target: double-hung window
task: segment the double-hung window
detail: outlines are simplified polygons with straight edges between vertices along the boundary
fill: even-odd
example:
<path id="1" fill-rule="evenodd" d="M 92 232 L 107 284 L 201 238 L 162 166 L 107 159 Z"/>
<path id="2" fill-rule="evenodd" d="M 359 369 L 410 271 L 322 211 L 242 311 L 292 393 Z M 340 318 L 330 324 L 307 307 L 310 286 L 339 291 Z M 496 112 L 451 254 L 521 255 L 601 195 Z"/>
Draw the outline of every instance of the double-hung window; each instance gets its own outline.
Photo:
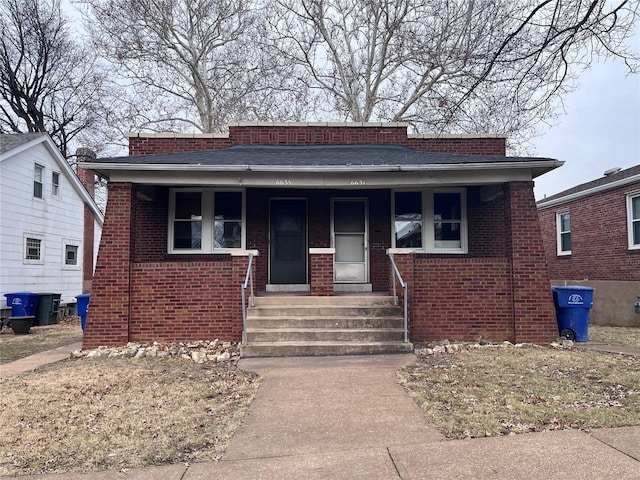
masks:
<path id="1" fill-rule="evenodd" d="M 169 242 L 168 248 L 170 253 L 222 253 L 235 249 L 242 249 L 245 243 L 244 226 L 244 191 L 218 191 L 207 189 L 176 189 L 171 191 L 170 201 Z"/>
<path id="2" fill-rule="evenodd" d="M 571 248 L 571 233 L 570 212 L 560 212 L 556 214 L 557 237 L 557 255 L 569 255 L 572 253 Z"/>
<path id="3" fill-rule="evenodd" d="M 52 172 L 52 178 L 51 176 L 52 182 L 52 195 L 57 196 L 59 195 L 60 183 L 60 173 L 58 172 Z"/>
<path id="4" fill-rule="evenodd" d="M 432 253 L 467 253 L 466 191 L 461 189 L 446 189 L 411 191 L 400 191 L 394 192 L 394 247 L 399 248 L 412 248 Z"/>
<path id="5" fill-rule="evenodd" d="M 42 199 L 44 192 L 43 183 L 44 167 L 38 164 L 34 164 L 34 170 L 33 193 L 33 197 Z"/>
<path id="6" fill-rule="evenodd" d="M 640 249 L 640 191 L 627 196 L 627 206 L 628 228 L 629 249 Z"/>

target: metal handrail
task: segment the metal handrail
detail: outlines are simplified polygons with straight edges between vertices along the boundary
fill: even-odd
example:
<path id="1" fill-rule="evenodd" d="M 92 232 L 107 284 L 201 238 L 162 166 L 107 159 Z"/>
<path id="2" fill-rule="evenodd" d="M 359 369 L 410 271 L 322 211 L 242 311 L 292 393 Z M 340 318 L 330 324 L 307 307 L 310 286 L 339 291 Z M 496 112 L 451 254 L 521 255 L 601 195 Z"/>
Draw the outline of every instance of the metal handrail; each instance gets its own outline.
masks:
<path id="1" fill-rule="evenodd" d="M 253 273 L 252 274 L 253 266 L 253 255 L 251 252 L 248 257 L 248 267 L 244 282 L 241 286 L 242 304 L 243 321 L 242 344 L 245 345 L 247 344 L 247 332 L 246 334 L 247 326 L 247 315 L 246 294 L 246 290 L 250 285 L 250 294 L 249 301 L 251 307 L 255 306 L 254 294 Z"/>
<path id="2" fill-rule="evenodd" d="M 408 343 L 408 303 L 407 288 L 408 284 L 403 280 L 401 275 L 395 262 L 393 253 L 389 252 L 388 254 L 391 262 L 393 275 L 393 289 L 394 305 L 398 305 L 398 299 L 396 285 L 396 276 L 403 289 L 404 317 L 404 343 Z"/>

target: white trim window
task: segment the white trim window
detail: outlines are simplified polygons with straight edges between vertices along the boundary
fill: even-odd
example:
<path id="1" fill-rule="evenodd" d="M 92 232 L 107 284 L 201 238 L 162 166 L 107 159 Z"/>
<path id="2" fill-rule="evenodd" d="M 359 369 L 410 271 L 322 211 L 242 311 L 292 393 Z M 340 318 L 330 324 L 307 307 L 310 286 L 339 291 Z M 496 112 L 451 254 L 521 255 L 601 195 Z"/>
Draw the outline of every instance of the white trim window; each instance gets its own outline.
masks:
<path id="1" fill-rule="evenodd" d="M 414 248 L 430 253 L 464 254 L 468 252 L 468 237 L 466 211 L 466 191 L 463 187 L 452 189 L 433 189 L 418 191 L 397 191 L 392 194 L 394 212 L 393 225 L 393 240 L 394 248 Z"/>
<path id="2" fill-rule="evenodd" d="M 627 195 L 627 207 L 628 229 L 628 235 L 629 249 L 640 249 L 640 191 L 632 194 Z"/>
<path id="3" fill-rule="evenodd" d="M 563 212 L 558 212 L 556 216 L 557 244 L 557 256 L 567 255 L 571 255 L 572 251 L 571 246 L 571 225 L 570 212 L 565 211 Z"/>
<path id="4" fill-rule="evenodd" d="M 44 195 L 44 187 L 43 183 L 44 169 L 45 167 L 36 163 L 34 166 L 33 194 L 35 198 L 43 199 Z"/>
<path id="5" fill-rule="evenodd" d="M 53 171 L 52 174 L 51 178 L 52 186 L 52 195 L 55 196 L 59 196 L 60 190 L 60 172 Z"/>
<path id="6" fill-rule="evenodd" d="M 245 222 L 244 218 L 245 204 L 245 196 L 244 191 L 232 190 L 190 189 L 172 189 L 170 195 L 168 249 L 169 253 L 226 253 L 237 250 L 244 249 L 245 241 Z"/>
<path id="7" fill-rule="evenodd" d="M 24 233 L 24 257 L 23 262 L 26 264 L 44 264 L 44 237 L 40 235 L 29 233 Z"/>

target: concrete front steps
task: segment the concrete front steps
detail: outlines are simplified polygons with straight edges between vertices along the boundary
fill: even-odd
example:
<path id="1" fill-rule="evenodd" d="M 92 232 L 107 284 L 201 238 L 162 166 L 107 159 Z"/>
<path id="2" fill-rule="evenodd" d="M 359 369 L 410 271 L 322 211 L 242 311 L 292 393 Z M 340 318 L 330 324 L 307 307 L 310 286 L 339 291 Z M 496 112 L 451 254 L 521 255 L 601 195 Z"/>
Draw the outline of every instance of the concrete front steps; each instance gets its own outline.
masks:
<path id="1" fill-rule="evenodd" d="M 404 323 L 401 307 L 393 305 L 393 297 L 374 295 L 342 295 L 329 297 L 291 296 L 284 295 L 255 297 L 255 307 L 248 308 L 247 321 L 247 345 L 242 346 L 240 353 L 244 357 L 304 356 L 405 353 L 413 351 L 413 344 L 403 342 L 404 335 L 403 330 Z"/>

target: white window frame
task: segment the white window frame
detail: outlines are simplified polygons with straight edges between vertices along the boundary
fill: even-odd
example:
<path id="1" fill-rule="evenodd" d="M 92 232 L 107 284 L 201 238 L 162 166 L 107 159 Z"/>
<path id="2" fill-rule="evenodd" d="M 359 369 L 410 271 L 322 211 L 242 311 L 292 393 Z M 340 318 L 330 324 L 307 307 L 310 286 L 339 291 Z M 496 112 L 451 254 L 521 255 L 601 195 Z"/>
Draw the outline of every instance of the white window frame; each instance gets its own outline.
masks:
<path id="1" fill-rule="evenodd" d="M 633 227 L 636 222 L 640 223 L 640 218 L 634 219 L 633 216 L 633 207 L 632 209 L 634 199 L 640 199 L 640 191 L 636 191 L 628 194 L 626 198 L 627 202 L 627 220 L 628 242 L 628 248 L 631 250 L 640 250 L 640 239 L 638 239 L 638 243 L 634 243 L 633 235 L 634 231 Z"/>
<path id="2" fill-rule="evenodd" d="M 67 239 L 65 237 L 62 241 L 62 268 L 65 270 L 80 270 L 82 265 L 82 241 L 75 239 Z M 67 247 L 72 246 L 77 248 L 76 259 L 76 264 L 67 264 Z"/>
<path id="3" fill-rule="evenodd" d="M 56 171 L 52 171 L 51 178 L 52 191 L 51 192 L 52 196 L 59 196 L 60 194 L 60 180 L 61 176 L 60 172 Z"/>
<path id="4" fill-rule="evenodd" d="M 182 188 L 170 188 L 169 203 L 168 230 L 167 250 L 169 254 L 187 255 L 200 254 L 228 254 L 246 249 L 246 189 Z M 192 192 L 201 193 L 201 208 L 202 216 L 201 245 L 201 249 L 176 249 L 173 247 L 174 243 L 175 197 L 177 192 Z M 221 192 L 234 192 L 241 193 L 241 246 L 238 248 L 214 248 L 214 233 L 215 221 L 214 217 L 215 207 L 214 202 L 215 194 Z"/>
<path id="5" fill-rule="evenodd" d="M 44 236 L 40 234 L 30 233 L 24 233 L 23 238 L 23 263 L 30 265 L 40 265 L 44 264 L 45 249 L 45 245 Z M 37 240 L 41 243 L 40 244 L 39 259 L 31 259 L 27 258 L 28 254 L 28 240 L 32 239 Z"/>
<path id="6" fill-rule="evenodd" d="M 409 192 L 421 192 L 422 196 L 422 248 L 415 248 L 414 251 L 419 252 L 441 254 L 468 254 L 468 232 L 467 209 L 467 201 L 466 188 L 462 187 L 444 188 L 393 190 L 391 194 L 392 211 L 391 216 L 392 246 L 396 249 L 395 210 L 395 193 L 404 191 Z M 434 195 L 439 193 L 455 193 L 460 195 L 461 205 L 461 211 L 460 226 L 461 230 L 460 239 L 461 247 L 451 248 L 435 247 L 435 241 L 434 228 L 436 222 L 434 216 Z"/>
<path id="7" fill-rule="evenodd" d="M 45 195 L 44 181 L 45 175 L 45 166 L 41 165 L 37 163 L 34 163 L 33 189 L 33 197 L 39 199 L 43 200 Z M 36 195 L 36 185 L 40 185 L 40 196 Z M 39 180 L 38 177 L 38 171 L 39 173 Z"/>
<path id="8" fill-rule="evenodd" d="M 572 250 L 562 250 L 562 234 L 568 234 L 571 242 L 572 241 L 571 218 L 570 211 L 566 210 L 556 212 L 556 236 L 557 256 L 567 256 L 572 254 Z M 562 230 L 562 217 L 565 215 L 569 215 L 569 230 L 567 231 Z"/>

